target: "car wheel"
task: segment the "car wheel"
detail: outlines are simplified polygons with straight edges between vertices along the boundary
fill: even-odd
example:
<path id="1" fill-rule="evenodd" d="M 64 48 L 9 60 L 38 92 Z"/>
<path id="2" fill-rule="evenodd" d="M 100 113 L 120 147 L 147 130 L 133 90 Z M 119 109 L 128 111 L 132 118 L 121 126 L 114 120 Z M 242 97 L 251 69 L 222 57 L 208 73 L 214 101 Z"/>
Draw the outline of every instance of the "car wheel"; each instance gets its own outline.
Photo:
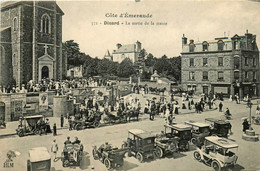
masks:
<path id="1" fill-rule="evenodd" d="M 19 133 L 18 131 L 18 136 L 21 137 L 25 136 L 24 135 L 22 131 L 20 131 Z"/>
<path id="2" fill-rule="evenodd" d="M 197 144 L 197 142 L 195 138 L 192 138 L 191 141 L 192 144 L 195 145 Z"/>
<path id="3" fill-rule="evenodd" d="M 38 129 L 34 131 L 35 136 L 36 135 L 39 135 L 40 133 L 40 129 L 39 131 Z"/>
<path id="4" fill-rule="evenodd" d="M 78 124 L 75 126 L 77 131 L 79 131 L 81 129 L 81 125 L 79 124 Z"/>
<path id="5" fill-rule="evenodd" d="M 94 122 L 93 127 L 94 125 L 94 129 L 95 128 L 99 127 L 100 123 L 101 122 L 96 122 L 98 121 Z"/>
<path id="6" fill-rule="evenodd" d="M 108 158 L 105 158 L 104 163 L 107 169 L 111 169 L 111 163 Z"/>
<path id="7" fill-rule="evenodd" d="M 217 171 L 221 171 L 221 168 L 219 162 L 215 161 L 213 161 L 211 165 L 214 170 Z"/>
<path id="8" fill-rule="evenodd" d="M 63 167 L 68 167 L 69 165 L 69 159 L 68 161 L 67 159 L 63 161 Z"/>
<path id="9" fill-rule="evenodd" d="M 127 146 L 124 142 L 121 146 L 122 149 L 126 148 L 126 146 Z"/>
<path id="10" fill-rule="evenodd" d="M 136 158 L 140 161 L 138 162 L 143 162 L 143 156 L 139 151 L 136 156 Z"/>
<path id="11" fill-rule="evenodd" d="M 201 156 L 199 152 L 197 151 L 195 151 L 194 154 L 194 158 L 200 162 L 201 160 Z"/>
<path id="12" fill-rule="evenodd" d="M 155 155 L 156 153 L 156 157 L 161 158 L 163 157 L 163 152 L 162 148 L 158 147 L 156 149 Z"/>
<path id="13" fill-rule="evenodd" d="M 98 160 L 98 156 L 95 149 L 94 150 L 93 148 L 92 153 L 94 160 Z"/>

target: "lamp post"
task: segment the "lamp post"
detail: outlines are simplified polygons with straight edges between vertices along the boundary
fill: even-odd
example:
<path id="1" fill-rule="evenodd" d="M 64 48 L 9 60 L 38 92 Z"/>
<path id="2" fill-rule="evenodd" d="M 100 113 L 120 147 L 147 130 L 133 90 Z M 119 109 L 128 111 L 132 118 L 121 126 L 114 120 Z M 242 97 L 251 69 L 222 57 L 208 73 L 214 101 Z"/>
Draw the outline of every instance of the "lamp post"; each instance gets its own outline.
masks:
<path id="1" fill-rule="evenodd" d="M 250 122 L 249 126 L 249 130 L 252 130 L 252 125 L 251 127 L 252 123 L 251 118 L 252 120 L 251 115 L 251 111 L 253 103 L 252 103 L 250 99 L 247 104 L 247 105 L 250 109 L 249 118 L 249 124 Z"/>

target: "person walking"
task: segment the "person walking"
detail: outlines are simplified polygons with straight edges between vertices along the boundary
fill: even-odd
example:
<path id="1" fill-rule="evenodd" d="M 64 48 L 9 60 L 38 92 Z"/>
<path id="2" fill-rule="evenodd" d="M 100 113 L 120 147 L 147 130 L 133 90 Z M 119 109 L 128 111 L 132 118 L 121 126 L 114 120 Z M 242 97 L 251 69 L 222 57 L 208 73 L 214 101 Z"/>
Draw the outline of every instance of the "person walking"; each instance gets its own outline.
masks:
<path id="1" fill-rule="evenodd" d="M 54 123 L 53 130 L 53 136 L 57 136 L 57 130 L 56 123 Z"/>
<path id="2" fill-rule="evenodd" d="M 62 129 L 64 122 L 64 118 L 62 114 L 61 116 L 60 120 L 61 126 Z"/>
<path id="3" fill-rule="evenodd" d="M 219 104 L 219 112 L 222 112 L 223 105 L 221 101 Z"/>
<path id="4" fill-rule="evenodd" d="M 56 139 L 54 139 L 52 144 L 51 151 L 53 153 L 54 157 L 53 161 L 56 162 L 56 157 L 58 150 L 58 145 L 56 141 Z"/>

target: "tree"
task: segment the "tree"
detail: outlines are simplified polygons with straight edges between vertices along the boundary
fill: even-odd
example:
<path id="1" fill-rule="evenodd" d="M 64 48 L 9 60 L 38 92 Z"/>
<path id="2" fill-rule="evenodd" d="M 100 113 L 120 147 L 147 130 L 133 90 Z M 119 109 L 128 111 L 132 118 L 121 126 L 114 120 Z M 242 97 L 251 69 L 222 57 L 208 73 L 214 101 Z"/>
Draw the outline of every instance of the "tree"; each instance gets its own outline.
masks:
<path id="1" fill-rule="evenodd" d="M 146 56 L 148 57 L 144 60 L 145 66 L 148 66 L 149 67 L 154 65 L 155 60 L 154 56 L 150 53 Z"/>
<path id="2" fill-rule="evenodd" d="M 69 65 L 76 65 L 78 63 L 79 59 L 80 50 L 79 45 L 78 43 L 74 42 L 74 40 L 69 40 L 63 43 L 63 47 L 65 48 L 67 52 L 68 62 Z"/>
<path id="3" fill-rule="evenodd" d="M 119 65 L 118 68 L 118 76 L 123 77 L 128 77 L 134 74 L 135 72 L 134 66 L 132 62 L 129 58 L 124 59 Z"/>

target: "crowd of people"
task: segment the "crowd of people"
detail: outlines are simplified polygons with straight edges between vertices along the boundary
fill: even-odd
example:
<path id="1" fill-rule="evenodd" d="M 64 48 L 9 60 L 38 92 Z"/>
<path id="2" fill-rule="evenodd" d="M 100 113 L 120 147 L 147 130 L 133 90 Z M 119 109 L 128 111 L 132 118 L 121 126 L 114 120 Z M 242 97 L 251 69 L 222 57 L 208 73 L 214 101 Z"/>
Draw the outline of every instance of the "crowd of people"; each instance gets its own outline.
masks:
<path id="1" fill-rule="evenodd" d="M 55 81 L 52 79 L 43 79 L 37 83 L 32 80 L 29 81 L 26 85 L 22 84 L 21 88 L 18 86 L 12 85 L 14 86 L 9 85 L 4 87 L 0 85 L 0 93 L 18 93 L 37 92 L 44 92 L 48 90 L 56 90 L 57 94 L 65 94 L 65 93 L 70 91 L 70 89 L 77 88 L 96 87 L 106 86 L 110 86 L 113 84 L 110 80 L 106 79 L 89 77 L 90 78 L 79 79 L 63 80 Z"/>

